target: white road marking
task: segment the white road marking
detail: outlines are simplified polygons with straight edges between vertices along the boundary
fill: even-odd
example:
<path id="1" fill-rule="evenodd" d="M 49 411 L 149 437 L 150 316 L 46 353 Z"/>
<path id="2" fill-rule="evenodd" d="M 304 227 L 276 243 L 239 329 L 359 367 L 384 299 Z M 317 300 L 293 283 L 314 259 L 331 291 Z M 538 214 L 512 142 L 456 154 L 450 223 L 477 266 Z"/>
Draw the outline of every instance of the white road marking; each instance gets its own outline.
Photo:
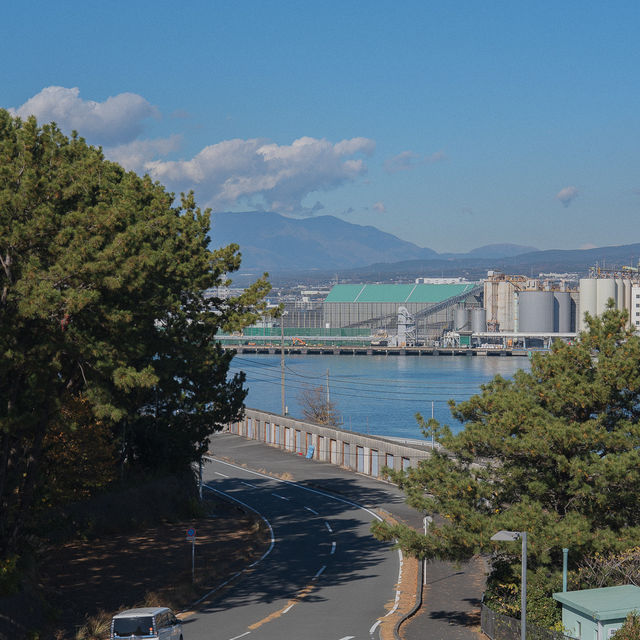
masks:
<path id="1" fill-rule="evenodd" d="M 400 597 L 400 589 L 396 589 L 395 602 L 394 606 L 384 617 L 391 615 L 396 611 L 399 605 Z M 398 548 L 399 562 L 399 567 L 398 584 L 401 584 L 402 580 L 403 560 L 402 552 Z"/>
<path id="2" fill-rule="evenodd" d="M 381 623 L 379 619 L 370 629 L 369 632 L 370 635 L 373 635 L 376 629 L 380 624 Z"/>
<path id="3" fill-rule="evenodd" d="M 289 501 L 290 501 L 290 498 L 285 497 L 275 493 L 272 493 L 273 496 L 278 498 L 282 500 Z"/>
<path id="4" fill-rule="evenodd" d="M 315 580 L 325 571 L 326 567 L 326 565 L 322 566 L 315 575 L 313 579 L 314 580 Z"/>
<path id="5" fill-rule="evenodd" d="M 244 633 L 234 637 L 228 640 L 238 640 L 238 639 L 250 634 L 252 632 L 248 631 Z"/>
<path id="6" fill-rule="evenodd" d="M 205 456 L 205 458 L 260 477 L 292 486 L 305 491 L 326 497 L 335 501 L 350 505 L 363 510 L 379 521 L 383 521 L 383 518 L 371 510 L 357 503 L 320 490 L 311 488 L 294 482 L 278 479 L 263 473 L 244 468 L 234 464 L 218 459 L 209 456 Z M 402 552 L 398 548 L 398 554 L 400 558 L 400 562 L 397 583 L 400 584 L 402 577 Z M 396 590 L 394 612 L 397 608 L 399 599 L 399 590 Z M 272 529 L 267 521 L 271 530 L 272 540 L 272 547 L 275 542 Z M 379 621 L 372 626 L 372 630 L 376 629 L 379 623 Z M 271 551 L 271 547 L 263 556 L 263 558 Z M 391 615 L 391 611 L 386 615 Z"/>
<path id="7" fill-rule="evenodd" d="M 262 556 L 251 564 L 245 569 L 236 573 L 229 579 L 208 592 L 190 605 L 193 606 L 197 605 L 222 588 L 241 574 L 257 565 L 265 559 L 271 552 L 275 544 L 275 538 L 272 526 L 266 517 L 252 507 L 229 494 L 216 489 L 204 483 L 204 487 L 213 492 L 223 495 L 236 502 L 237 502 L 258 515 L 264 521 L 268 528 L 270 533 L 270 543 L 269 547 Z"/>
<path id="8" fill-rule="evenodd" d="M 325 521 L 325 525 L 329 532 L 332 533 L 333 533 L 333 531 L 329 523 Z"/>
<path id="9" fill-rule="evenodd" d="M 240 483 L 249 487 L 253 488 L 257 488 L 256 485 L 254 485 L 250 483 L 242 481 L 240 481 Z"/>
<path id="10" fill-rule="evenodd" d="M 316 515 L 319 515 L 319 513 L 313 509 L 307 506 L 305 506 L 304 509 L 305 509 Z"/>
<path id="11" fill-rule="evenodd" d="M 221 476 L 225 478 L 229 478 L 229 476 L 222 473 L 215 471 L 217 472 L 213 472 L 217 475 Z"/>
<path id="12" fill-rule="evenodd" d="M 292 604 L 290 605 L 281 612 L 284 614 L 291 610 L 292 607 L 293 609 L 294 604 Z"/>
<path id="13" fill-rule="evenodd" d="M 336 543 L 337 542 L 333 541 L 330 553 L 332 556 L 335 553 L 336 549 Z"/>
<path id="14" fill-rule="evenodd" d="M 341 640 L 351 640 L 356 637 L 354 636 L 346 636 L 340 639 Z"/>

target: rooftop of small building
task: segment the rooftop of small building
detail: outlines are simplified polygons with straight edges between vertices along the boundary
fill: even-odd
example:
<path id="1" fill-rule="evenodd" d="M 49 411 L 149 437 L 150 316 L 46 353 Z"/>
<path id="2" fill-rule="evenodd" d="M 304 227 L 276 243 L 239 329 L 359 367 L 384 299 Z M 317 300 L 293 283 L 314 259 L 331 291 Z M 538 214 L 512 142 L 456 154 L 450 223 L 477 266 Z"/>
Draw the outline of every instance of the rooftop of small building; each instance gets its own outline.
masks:
<path id="1" fill-rule="evenodd" d="M 577 611 L 594 620 L 605 620 L 617 618 L 624 618 L 630 611 L 640 611 L 640 587 L 633 585 L 618 586 L 572 591 L 554 593 L 553 598 L 563 604 Z"/>

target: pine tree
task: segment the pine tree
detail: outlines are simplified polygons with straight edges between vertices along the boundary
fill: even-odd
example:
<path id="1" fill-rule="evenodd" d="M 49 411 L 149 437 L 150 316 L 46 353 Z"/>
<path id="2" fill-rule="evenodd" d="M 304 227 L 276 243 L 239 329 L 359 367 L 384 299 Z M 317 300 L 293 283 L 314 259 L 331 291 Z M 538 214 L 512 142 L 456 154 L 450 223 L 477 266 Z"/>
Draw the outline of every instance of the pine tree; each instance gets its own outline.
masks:
<path id="1" fill-rule="evenodd" d="M 499 530 L 528 531 L 529 566 L 533 581 L 538 574 L 553 583 L 562 564 L 562 547 L 568 547 L 573 564 L 590 554 L 620 551 L 636 545 L 640 531 L 640 338 L 625 328 L 626 314 L 610 306 L 600 318 L 587 317 L 589 329 L 572 345 L 557 340 L 548 354 L 533 354 L 530 372 L 519 370 L 511 381 L 497 376 L 468 401 L 451 405 L 452 414 L 465 428 L 454 436 L 447 426 L 421 424 L 435 432 L 444 449 L 435 450 L 431 458 L 402 473 L 390 472 L 390 477 L 404 489 L 409 504 L 421 512 L 437 516 L 426 537 L 405 526 L 375 525 L 376 534 L 383 539 L 397 538 L 403 550 L 420 558 L 467 559 L 475 553 L 498 549 L 506 555 L 507 565 L 497 563 L 501 579 L 519 584 L 520 543 L 491 543 L 490 537 Z"/>
<path id="2" fill-rule="evenodd" d="M 161 469 L 183 468 L 202 453 L 208 434 L 241 412 L 244 395 L 242 375 L 226 380 L 230 358 L 214 341 L 220 327 L 236 328 L 253 320 L 270 285 L 262 278 L 237 298 L 225 301 L 204 295 L 205 290 L 228 283 L 227 274 L 238 269 L 241 259 L 235 244 L 213 252 L 208 249 L 209 212 L 198 208 L 191 193 L 176 201 L 160 184 L 121 169 L 75 134 L 67 139 L 53 123 L 39 127 L 34 117 L 22 122 L 0 109 L 0 399 L 0 559 L 13 557 L 33 506 L 48 436 L 64 417 L 67 404 L 81 402 L 96 423 L 110 426 L 122 466 Z"/>

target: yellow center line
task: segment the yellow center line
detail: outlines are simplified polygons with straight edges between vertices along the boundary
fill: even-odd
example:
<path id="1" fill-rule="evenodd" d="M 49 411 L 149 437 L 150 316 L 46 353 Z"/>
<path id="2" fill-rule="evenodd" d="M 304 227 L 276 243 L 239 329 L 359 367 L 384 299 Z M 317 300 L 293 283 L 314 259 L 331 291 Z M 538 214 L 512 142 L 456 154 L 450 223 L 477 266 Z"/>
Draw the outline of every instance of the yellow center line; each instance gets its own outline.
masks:
<path id="1" fill-rule="evenodd" d="M 294 598 L 288 601 L 286 605 L 279 610 L 274 612 L 263 619 L 247 627 L 252 631 L 267 623 L 272 621 L 280 617 L 296 604 L 305 598 L 314 588 L 315 584 L 311 583 L 298 592 Z"/>

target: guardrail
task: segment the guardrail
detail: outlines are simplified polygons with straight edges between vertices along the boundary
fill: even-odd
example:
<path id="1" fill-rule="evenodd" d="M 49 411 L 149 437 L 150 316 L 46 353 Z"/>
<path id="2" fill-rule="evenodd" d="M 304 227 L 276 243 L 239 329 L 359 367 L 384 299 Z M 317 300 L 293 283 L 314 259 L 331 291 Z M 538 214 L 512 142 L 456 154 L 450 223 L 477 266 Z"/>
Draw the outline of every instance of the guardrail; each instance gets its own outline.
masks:
<path id="1" fill-rule="evenodd" d="M 386 466 L 398 471 L 416 466 L 419 461 L 428 458 L 431 454 L 431 443 L 425 440 L 424 445 L 397 442 L 390 438 L 368 435 L 333 427 L 324 426 L 254 409 L 246 409 L 243 420 L 228 424 L 228 432 L 250 439 L 253 439 L 294 454 L 338 465 L 374 477 L 382 477 L 382 468 Z"/>

